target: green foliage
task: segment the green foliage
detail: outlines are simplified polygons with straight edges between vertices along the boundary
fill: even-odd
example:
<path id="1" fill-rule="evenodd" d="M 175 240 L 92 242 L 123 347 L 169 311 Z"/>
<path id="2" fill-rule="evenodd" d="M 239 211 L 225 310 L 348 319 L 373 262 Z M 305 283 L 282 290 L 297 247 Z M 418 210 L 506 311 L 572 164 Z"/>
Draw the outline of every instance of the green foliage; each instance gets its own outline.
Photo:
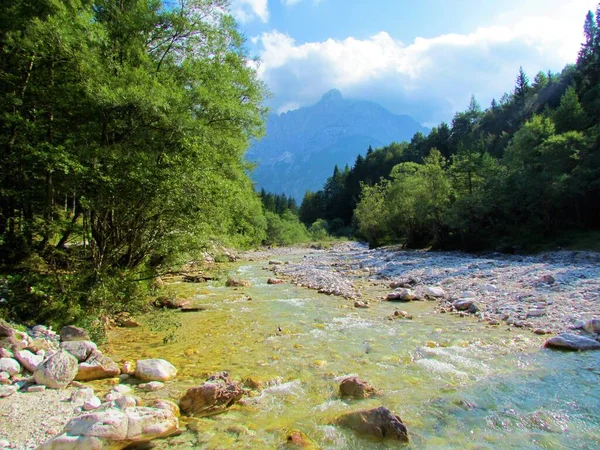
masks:
<path id="1" fill-rule="evenodd" d="M 265 245 L 290 245 L 309 241 L 310 237 L 306 228 L 299 220 L 298 217 L 289 211 L 284 212 L 282 216 L 266 211 L 265 215 L 267 222 L 267 236 L 264 242 Z"/>
<path id="2" fill-rule="evenodd" d="M 585 112 L 582 107 L 574 87 L 569 87 L 561 99 L 560 106 L 553 112 L 553 118 L 557 132 L 577 131 L 581 131 L 585 129 L 588 121 Z"/>
<path id="3" fill-rule="evenodd" d="M 520 68 L 514 89 L 483 112 L 473 96 L 466 111 L 457 113 L 450 126 L 442 123 L 427 136 L 417 132 L 410 142 L 368 151 L 366 158 L 360 155 L 341 183 L 341 188 L 334 182 L 339 175 L 338 169 L 322 191 L 307 194 L 301 207 L 301 216 L 312 223 L 319 218 L 333 221 L 331 204 L 340 212 L 353 207 L 357 235 L 373 246 L 396 242 L 411 246 L 433 246 L 471 250 L 496 249 L 509 251 L 544 248 L 544 242 L 559 242 L 561 234 L 573 235 L 585 230 L 600 229 L 600 152 L 600 6 L 595 17 L 591 11 L 586 18 L 584 28 L 585 39 L 576 65 L 569 65 L 559 74 L 539 72 L 531 85 L 526 73 Z M 347 224 L 347 215 L 340 217 Z"/>
<path id="4" fill-rule="evenodd" d="M 328 231 L 329 226 L 326 220 L 322 219 L 318 219 L 311 225 L 308 231 L 311 235 L 313 240 L 320 241 L 326 240 L 329 236 Z"/>
<path id="5" fill-rule="evenodd" d="M 243 157 L 250 140 L 262 136 L 265 88 L 258 79 L 224 0 L 186 0 L 178 3 L 138 0 L 96 2 L 48 0 L 36 2 L 16 0 L 3 10 L 0 32 L 0 116 L 0 262 L 10 271 L 31 255 L 39 255 L 48 266 L 45 271 L 24 272 L 15 287 L 26 298 L 23 307 L 11 305 L 11 314 L 34 320 L 34 300 L 27 297 L 27 287 L 39 289 L 50 297 L 37 312 L 40 321 L 52 316 L 80 317 L 77 307 L 84 305 L 90 311 L 112 311 L 132 302 L 138 280 L 175 262 L 182 253 L 201 249 L 216 240 L 243 248 L 262 243 L 267 225 L 259 198 L 254 192 Z M 64 277 L 78 279 L 66 290 Z"/>

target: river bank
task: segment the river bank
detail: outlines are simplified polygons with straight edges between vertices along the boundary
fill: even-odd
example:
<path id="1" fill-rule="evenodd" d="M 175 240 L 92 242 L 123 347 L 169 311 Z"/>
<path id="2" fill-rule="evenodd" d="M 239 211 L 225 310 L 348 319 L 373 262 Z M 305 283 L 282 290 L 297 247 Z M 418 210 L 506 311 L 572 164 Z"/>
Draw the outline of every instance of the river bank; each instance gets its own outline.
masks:
<path id="1" fill-rule="evenodd" d="M 548 336 L 538 336 L 531 332 L 538 328 L 563 331 L 583 320 L 598 316 L 597 294 L 599 278 L 596 254 L 564 253 L 526 257 L 498 255 L 473 256 L 455 253 L 410 252 L 387 249 L 370 250 L 353 242 L 326 249 L 313 248 L 264 250 L 243 254 L 227 276 L 247 283 L 227 286 L 224 279 L 198 283 L 170 279 L 168 287 L 198 311 L 178 313 L 180 324 L 178 339 L 165 344 L 164 333 L 152 331 L 142 317 L 142 327 L 113 329 L 102 351 L 115 361 L 162 357 L 177 367 L 177 376 L 155 392 L 142 391 L 134 378 L 114 378 L 83 384 L 94 388 L 99 399 L 111 394 L 116 382 L 129 387 L 146 405 L 158 398 L 176 401 L 212 374 L 225 370 L 242 385 L 246 385 L 244 398 L 225 413 L 211 418 L 180 419 L 181 431 L 169 439 L 153 441 L 152 448 L 186 449 L 193 448 L 279 448 L 292 430 L 299 429 L 323 448 L 389 448 L 394 445 L 364 439 L 335 425 L 340 416 L 361 409 L 385 406 L 403 418 L 416 449 L 430 444 L 451 448 L 467 445 L 489 445 L 506 448 L 530 448 L 532 435 L 545 446 L 564 446 L 576 439 L 584 448 L 594 442 L 594 431 L 600 422 L 597 410 L 598 352 L 566 353 L 540 349 Z M 65 391 L 19 392 L 0 400 L 0 438 L 9 441 L 7 448 L 29 449 L 61 431 L 64 424 L 78 413 L 69 399 L 76 388 L 68 387 Z M 338 395 L 340 380 L 353 374 L 369 381 L 378 390 L 378 397 L 361 400 L 345 400 Z M 407 284 L 421 298 L 431 288 L 442 288 L 445 296 L 434 301 L 391 302 L 384 299 L 397 290 L 389 285 Z M 441 313 L 452 299 L 472 298 L 479 310 L 477 314 Z M 543 301 L 527 302 L 529 296 L 545 297 L 545 315 L 521 319 Z M 518 320 L 531 321 L 532 325 L 519 326 L 500 315 L 508 310 Z M 310 290 L 290 283 L 268 284 L 275 271 L 277 277 L 299 285 L 310 285 Z M 370 308 L 355 308 L 357 300 Z M 407 316 L 394 315 L 401 307 Z"/>
<path id="2" fill-rule="evenodd" d="M 424 299 L 426 287 L 441 287 L 445 293 L 439 298 L 437 312 L 447 312 L 446 302 L 457 300 L 470 300 L 478 307 L 478 318 L 492 324 L 503 323 L 512 327 L 526 328 L 546 333 L 559 333 L 580 327 L 586 321 L 600 316 L 600 253 L 564 251 L 522 256 L 499 254 L 476 255 L 454 252 L 411 251 L 388 248 L 371 250 L 361 244 L 348 243 L 335 246 L 332 250 L 305 249 L 304 258 L 297 263 L 273 266 L 274 271 L 300 285 L 353 299 L 362 297 L 361 286 L 367 284 L 392 292 L 395 286 L 404 285 L 413 289 L 419 299 Z M 264 258 L 280 256 L 286 252 L 277 250 L 270 254 L 264 251 L 258 254 Z M 246 257 L 252 259 L 257 255 L 249 252 Z"/>

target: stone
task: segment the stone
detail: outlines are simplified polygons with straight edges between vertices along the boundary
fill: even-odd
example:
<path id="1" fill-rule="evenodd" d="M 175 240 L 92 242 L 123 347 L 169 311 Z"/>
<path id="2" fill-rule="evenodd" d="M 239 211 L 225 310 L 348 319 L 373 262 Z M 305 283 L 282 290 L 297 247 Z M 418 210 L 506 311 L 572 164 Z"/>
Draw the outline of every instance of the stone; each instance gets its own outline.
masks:
<path id="1" fill-rule="evenodd" d="M 24 368 L 31 373 L 35 372 L 36 368 L 43 362 L 45 356 L 35 354 L 28 350 L 20 350 L 15 352 L 15 357 Z"/>
<path id="2" fill-rule="evenodd" d="M 163 383 L 159 381 L 151 381 L 153 382 L 143 383 L 138 385 L 138 388 L 145 391 L 156 391 L 161 389 L 164 388 L 164 383 Z"/>
<path id="3" fill-rule="evenodd" d="M 9 375 L 14 376 L 21 373 L 22 369 L 21 365 L 16 359 L 12 358 L 0 358 L 0 372 L 7 372 Z"/>
<path id="4" fill-rule="evenodd" d="M 176 377 L 177 369 L 172 364 L 162 359 L 148 359 L 144 360 L 138 360 L 136 364 L 135 377 L 143 381 L 167 381 Z"/>
<path id="5" fill-rule="evenodd" d="M 126 385 L 120 384 L 118 384 L 112 388 L 112 391 L 122 394 L 126 394 L 131 392 L 132 390 L 132 388 Z"/>
<path id="6" fill-rule="evenodd" d="M 547 348 L 551 348 L 563 350 L 581 351 L 588 350 L 600 350 L 600 342 L 590 338 L 568 333 L 562 333 L 547 340 L 544 345 Z"/>
<path id="7" fill-rule="evenodd" d="M 32 385 L 27 388 L 27 392 L 29 393 L 33 393 L 42 392 L 46 390 L 46 386 L 44 385 Z"/>
<path id="8" fill-rule="evenodd" d="M 123 394 L 113 391 L 111 391 L 105 395 L 104 400 L 106 402 L 114 402 L 122 398 L 123 396 Z"/>
<path id="9" fill-rule="evenodd" d="M 584 323 L 582 328 L 587 332 L 593 334 L 600 334 L 600 319 L 595 318 L 587 321 Z"/>
<path id="10" fill-rule="evenodd" d="M 270 265 L 282 265 L 284 264 L 283 261 L 275 260 L 271 260 L 267 263 Z"/>
<path id="11" fill-rule="evenodd" d="M 395 310 L 393 316 L 395 317 L 411 319 L 413 319 L 413 316 L 408 313 L 408 312 L 401 310 Z"/>
<path id="12" fill-rule="evenodd" d="M 9 373 L 4 371 L 1 371 L 0 374 L 0 385 L 10 384 L 11 383 L 10 379 L 11 377 Z"/>
<path id="13" fill-rule="evenodd" d="M 470 309 L 474 304 L 475 303 L 471 300 L 458 300 L 453 303 L 454 308 L 459 311 L 466 311 Z"/>
<path id="14" fill-rule="evenodd" d="M 409 278 L 405 278 L 398 280 L 393 281 L 389 283 L 389 287 L 393 289 L 400 288 L 409 288 L 413 287 L 418 284 L 419 284 L 419 280 L 415 278 L 411 277 L 407 277 Z"/>
<path id="15" fill-rule="evenodd" d="M 86 361 L 79 364 L 77 373 L 74 380 L 81 381 L 87 381 L 117 377 L 120 373 L 120 369 L 114 361 L 97 350 L 93 350 Z"/>
<path id="16" fill-rule="evenodd" d="M 9 349 L 1 348 L 0 349 L 0 358 L 14 358 L 14 354 Z"/>
<path id="17" fill-rule="evenodd" d="M 380 394 L 380 392 L 367 382 L 362 380 L 355 376 L 350 376 L 352 377 L 347 377 L 342 380 L 339 387 L 341 397 L 351 397 L 361 399 L 372 397 Z"/>
<path id="18" fill-rule="evenodd" d="M 18 391 L 18 387 L 14 385 L 8 385 L 6 386 L 0 386 L 0 398 L 4 398 L 10 396 L 14 394 Z"/>
<path id="19" fill-rule="evenodd" d="M 542 317 L 546 315 L 546 310 L 544 309 L 530 309 L 527 313 L 527 317 Z"/>
<path id="20" fill-rule="evenodd" d="M 89 341 L 90 339 L 88 332 L 85 329 L 71 325 L 63 327 L 60 331 L 60 337 L 62 341 Z"/>
<path id="21" fill-rule="evenodd" d="M 181 412 L 188 415 L 199 416 L 201 417 L 219 413 L 223 411 L 241 399 L 244 394 L 244 390 L 240 384 L 231 381 L 227 372 L 220 372 L 208 378 L 208 380 L 200 386 L 190 388 L 180 400 L 179 405 Z"/>
<path id="22" fill-rule="evenodd" d="M 267 284 L 273 285 L 282 284 L 284 283 L 284 280 L 277 278 L 270 278 L 267 280 Z"/>
<path id="23" fill-rule="evenodd" d="M 121 395 L 120 397 L 115 400 L 114 401 L 116 405 L 117 406 L 121 409 L 123 409 L 137 406 L 138 402 L 136 399 L 136 397 L 124 395 Z"/>
<path id="24" fill-rule="evenodd" d="M 416 295 L 411 289 L 404 288 L 388 294 L 386 297 L 386 300 L 391 301 L 404 301 L 406 302 L 418 299 Z"/>
<path id="25" fill-rule="evenodd" d="M 485 294 L 498 291 L 498 287 L 492 284 L 483 284 L 485 285 L 481 286 L 480 291 Z"/>
<path id="26" fill-rule="evenodd" d="M 170 410 L 145 407 L 131 407 L 124 410 L 114 409 L 109 409 L 102 411 L 95 411 L 75 418 L 69 421 L 64 428 L 63 433 L 40 445 L 36 450 L 58 450 L 93 449 L 119 450 L 134 444 L 147 442 L 157 438 L 163 438 L 175 432 L 178 428 L 178 419 Z"/>
<path id="27" fill-rule="evenodd" d="M 72 392 L 70 399 L 71 402 L 77 405 L 83 405 L 87 401 L 93 397 L 95 397 L 94 390 L 90 388 L 81 388 Z"/>
<path id="28" fill-rule="evenodd" d="M 154 299 L 154 306 L 158 308 L 179 309 L 190 305 L 192 303 L 188 300 L 179 298 L 174 298 L 164 296 Z"/>
<path id="29" fill-rule="evenodd" d="M 336 420 L 336 424 L 353 430 L 361 434 L 370 435 L 381 439 L 385 438 L 402 442 L 409 442 L 407 429 L 399 416 L 395 415 L 387 408 L 382 406 L 374 409 L 353 412 L 343 415 Z"/>
<path id="30" fill-rule="evenodd" d="M 125 360 L 127 361 L 122 361 L 121 369 L 120 369 L 122 374 L 133 375 L 135 374 L 135 363 L 132 361 Z"/>
<path id="31" fill-rule="evenodd" d="M 6 449 L 13 448 L 8 440 L 4 439 L 0 439 L 0 449 Z"/>
<path id="32" fill-rule="evenodd" d="M 354 307 L 357 308 L 364 308 L 362 309 L 370 308 L 370 306 L 368 303 L 361 301 L 355 301 L 354 303 Z"/>
<path id="33" fill-rule="evenodd" d="M 229 287 L 247 287 L 251 286 L 251 283 L 247 280 L 229 278 L 226 282 L 226 286 Z"/>
<path id="34" fill-rule="evenodd" d="M 61 350 L 48 358 L 39 365 L 34 373 L 34 377 L 37 384 L 42 384 L 50 388 L 57 389 L 65 388 L 75 377 L 78 371 L 78 366 L 77 359 L 67 351 Z"/>
<path id="35" fill-rule="evenodd" d="M 178 405 L 171 401 L 162 399 L 155 399 L 152 405 L 153 408 L 170 410 L 176 417 L 180 417 L 180 410 Z"/>
<path id="36" fill-rule="evenodd" d="M 100 399 L 97 396 L 93 395 L 84 401 L 82 408 L 85 411 L 91 411 L 96 409 L 99 408 L 102 403 Z"/>
<path id="37" fill-rule="evenodd" d="M 287 435 L 285 443 L 279 448 L 288 449 L 299 449 L 318 450 L 319 446 L 313 441 L 304 433 L 298 430 L 291 430 Z"/>
<path id="38" fill-rule="evenodd" d="M 78 362 L 83 362 L 87 360 L 90 356 L 93 351 L 97 350 L 97 346 L 94 342 L 86 340 L 80 340 L 76 341 L 66 341 L 61 343 L 61 348 L 62 348 L 70 353 L 75 356 Z"/>
<path id="39" fill-rule="evenodd" d="M 446 295 L 445 291 L 440 287 L 436 287 L 430 286 L 431 287 L 426 287 L 423 292 L 427 297 L 436 298 L 444 298 Z"/>
<path id="40" fill-rule="evenodd" d="M 540 283 L 551 284 L 555 283 L 555 278 L 551 275 L 547 274 L 540 277 L 539 281 Z"/>

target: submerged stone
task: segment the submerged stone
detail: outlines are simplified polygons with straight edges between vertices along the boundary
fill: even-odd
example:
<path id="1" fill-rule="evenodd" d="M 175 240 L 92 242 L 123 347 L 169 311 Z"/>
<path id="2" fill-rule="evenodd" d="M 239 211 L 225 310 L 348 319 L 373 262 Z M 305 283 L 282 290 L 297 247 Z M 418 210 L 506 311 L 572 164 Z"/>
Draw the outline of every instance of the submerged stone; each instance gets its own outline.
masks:
<path id="1" fill-rule="evenodd" d="M 563 350 L 581 351 L 590 350 L 600 350 L 600 342 L 590 338 L 569 333 L 563 333 L 547 340 L 544 345 L 545 347 Z"/>
<path id="2" fill-rule="evenodd" d="M 408 432 L 400 417 L 394 414 L 387 408 L 383 406 L 369 410 L 363 410 L 345 414 L 336 420 L 336 424 L 353 430 L 361 434 L 370 435 L 382 439 L 390 439 L 405 442 L 409 442 Z"/>

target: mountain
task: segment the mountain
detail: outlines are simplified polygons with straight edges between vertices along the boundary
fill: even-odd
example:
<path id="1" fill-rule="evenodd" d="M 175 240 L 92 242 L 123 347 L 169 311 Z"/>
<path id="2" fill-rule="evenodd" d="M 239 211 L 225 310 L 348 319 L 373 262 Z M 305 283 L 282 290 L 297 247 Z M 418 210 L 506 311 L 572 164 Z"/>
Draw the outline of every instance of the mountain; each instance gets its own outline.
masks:
<path id="1" fill-rule="evenodd" d="M 420 131 L 426 134 L 429 130 L 423 127 L 409 116 L 403 115 L 395 115 L 374 102 L 344 99 L 340 91 L 334 89 L 325 94 L 318 103 L 279 115 L 271 114 L 268 118 L 266 126 L 266 135 L 262 140 L 254 142 L 247 154 L 247 159 L 259 165 L 251 174 L 259 189 L 263 188 L 269 192 L 285 194 L 301 200 L 306 190 L 316 191 L 321 188 L 336 164 L 341 168 L 346 164 L 352 165 L 359 154 L 364 154 L 370 145 L 374 148 L 387 145 L 394 141 L 398 142 L 411 139 L 415 132 Z"/>

